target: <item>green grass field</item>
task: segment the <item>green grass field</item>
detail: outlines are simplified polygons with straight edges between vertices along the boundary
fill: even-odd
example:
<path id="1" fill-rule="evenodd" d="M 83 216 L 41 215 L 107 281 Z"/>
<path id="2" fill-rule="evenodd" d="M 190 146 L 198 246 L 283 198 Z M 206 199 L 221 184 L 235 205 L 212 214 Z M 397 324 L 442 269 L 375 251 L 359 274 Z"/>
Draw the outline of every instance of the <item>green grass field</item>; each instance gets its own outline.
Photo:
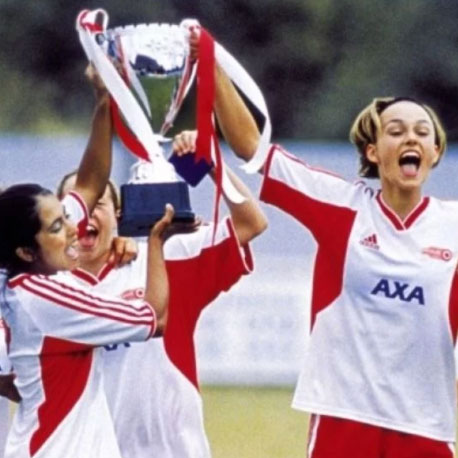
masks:
<path id="1" fill-rule="evenodd" d="M 203 395 L 206 428 L 214 458 L 286 458 L 305 457 L 307 434 L 308 415 L 290 408 L 294 388 L 213 387 L 205 386 L 201 390 Z"/>
<path id="2" fill-rule="evenodd" d="M 290 406 L 294 388 L 223 387 L 205 386 L 201 390 L 204 403 L 205 425 L 212 452 L 212 458 L 305 458 L 308 427 L 308 414 L 294 410 Z M 11 415 L 15 407 L 11 405 Z"/>
<path id="3" fill-rule="evenodd" d="M 203 386 L 202 393 L 204 402 L 205 424 L 214 458 L 305 458 L 306 445 L 308 428 L 308 414 L 294 410 L 290 407 L 294 388 L 221 387 Z M 456 452 L 458 457 L 458 448 Z"/>

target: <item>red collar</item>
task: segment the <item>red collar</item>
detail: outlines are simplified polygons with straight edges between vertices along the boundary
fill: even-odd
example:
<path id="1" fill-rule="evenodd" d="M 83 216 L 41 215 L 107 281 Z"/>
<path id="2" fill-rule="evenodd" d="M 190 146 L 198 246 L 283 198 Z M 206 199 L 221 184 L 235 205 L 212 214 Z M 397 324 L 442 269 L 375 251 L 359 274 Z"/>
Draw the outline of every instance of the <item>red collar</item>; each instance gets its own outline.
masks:
<path id="1" fill-rule="evenodd" d="M 384 214 L 395 228 L 400 231 L 409 229 L 418 218 L 426 209 L 430 201 L 430 197 L 423 197 L 423 198 L 404 220 L 401 220 L 399 216 L 384 202 L 380 191 L 377 192 L 376 200 Z"/>
<path id="2" fill-rule="evenodd" d="M 106 263 L 100 270 L 97 275 L 93 275 L 93 274 L 81 268 L 77 268 L 70 272 L 80 279 L 93 286 L 94 286 L 102 281 L 114 267 L 112 263 Z"/>

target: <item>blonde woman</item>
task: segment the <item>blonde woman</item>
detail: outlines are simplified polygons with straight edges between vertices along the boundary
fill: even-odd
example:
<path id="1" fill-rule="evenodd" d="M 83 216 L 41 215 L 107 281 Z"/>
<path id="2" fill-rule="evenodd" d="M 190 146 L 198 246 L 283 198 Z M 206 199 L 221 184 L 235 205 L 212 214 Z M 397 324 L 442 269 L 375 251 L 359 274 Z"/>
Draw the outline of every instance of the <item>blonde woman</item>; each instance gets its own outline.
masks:
<path id="1" fill-rule="evenodd" d="M 311 167 L 278 145 L 273 145 L 262 168 L 263 180 L 260 199 L 287 212 L 307 229 L 318 245 L 313 280 L 310 339 L 302 372 L 297 385 L 292 407 L 312 413 L 307 456 L 311 458 L 349 458 L 452 457 L 456 426 L 456 398 L 454 352 L 458 321 L 458 278 L 456 271 L 458 256 L 458 202 L 447 202 L 423 195 L 423 186 L 432 168 L 438 165 L 446 146 L 446 135 L 436 114 L 423 103 L 407 98 L 374 99 L 356 118 L 350 136 L 360 156 L 360 174 L 366 178 L 380 178 L 381 189 L 373 189 L 361 181 L 352 184 L 332 173 Z M 254 157 L 260 135 L 253 118 L 222 71 L 217 70 L 217 113 L 226 138 L 231 139 L 237 155 L 246 162 Z"/>

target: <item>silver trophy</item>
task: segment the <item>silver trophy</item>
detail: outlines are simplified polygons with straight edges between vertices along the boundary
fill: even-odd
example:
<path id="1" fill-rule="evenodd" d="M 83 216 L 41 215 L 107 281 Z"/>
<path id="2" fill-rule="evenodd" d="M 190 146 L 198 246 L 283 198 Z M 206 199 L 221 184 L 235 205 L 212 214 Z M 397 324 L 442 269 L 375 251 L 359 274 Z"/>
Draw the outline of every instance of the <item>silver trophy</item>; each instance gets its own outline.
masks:
<path id="1" fill-rule="evenodd" d="M 194 79 L 194 67 L 189 58 L 189 46 L 186 36 L 187 30 L 184 26 L 165 24 L 144 24 L 107 29 L 108 17 L 104 10 L 82 11 L 76 21 L 82 45 L 88 57 L 96 67 L 113 99 L 113 121 L 119 137 L 126 147 L 140 159 L 132 167 L 129 183 L 121 186 L 122 203 L 119 230 L 121 235 L 138 236 L 147 235 L 152 225 L 163 216 L 165 203 L 171 203 L 175 209 L 175 220 L 188 222 L 194 220 L 194 214 L 191 209 L 187 183 L 178 179 L 176 169 L 194 185 L 211 167 L 207 164 L 194 164 L 192 156 L 181 158 L 174 157 L 172 163 L 165 159 L 162 145 L 166 140 L 164 136 L 171 126 Z"/>

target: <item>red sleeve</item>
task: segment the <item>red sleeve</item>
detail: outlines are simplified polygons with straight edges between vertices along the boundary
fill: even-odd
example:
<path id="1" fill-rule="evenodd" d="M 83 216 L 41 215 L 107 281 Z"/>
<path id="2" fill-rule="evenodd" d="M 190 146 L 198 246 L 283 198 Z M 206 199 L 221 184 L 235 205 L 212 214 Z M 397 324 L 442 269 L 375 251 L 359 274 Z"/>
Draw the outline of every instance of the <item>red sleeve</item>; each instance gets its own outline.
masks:
<path id="1" fill-rule="evenodd" d="M 368 189 L 364 186 L 349 183 L 334 173 L 311 167 L 298 158 L 275 145 L 271 150 L 265 168 L 263 185 L 261 190 L 260 199 L 277 207 L 286 212 L 311 231 L 318 243 L 332 242 L 338 229 L 352 224 L 363 193 Z"/>
<path id="2" fill-rule="evenodd" d="M 167 260 L 167 267 L 170 285 L 170 297 L 168 322 L 164 339 L 167 352 L 170 358 L 185 376 L 197 387 L 197 381 L 194 344 L 193 337 L 197 321 L 203 308 L 215 299 L 222 291 L 227 291 L 239 280 L 241 276 L 250 272 L 253 266 L 251 253 L 248 246 L 241 248 L 238 242 L 231 220 L 227 219 L 219 224 L 215 245 L 206 244 L 211 239 L 212 227 L 205 229 L 208 233 L 200 239 L 202 244 L 201 248 L 194 256 L 186 258 Z"/>

